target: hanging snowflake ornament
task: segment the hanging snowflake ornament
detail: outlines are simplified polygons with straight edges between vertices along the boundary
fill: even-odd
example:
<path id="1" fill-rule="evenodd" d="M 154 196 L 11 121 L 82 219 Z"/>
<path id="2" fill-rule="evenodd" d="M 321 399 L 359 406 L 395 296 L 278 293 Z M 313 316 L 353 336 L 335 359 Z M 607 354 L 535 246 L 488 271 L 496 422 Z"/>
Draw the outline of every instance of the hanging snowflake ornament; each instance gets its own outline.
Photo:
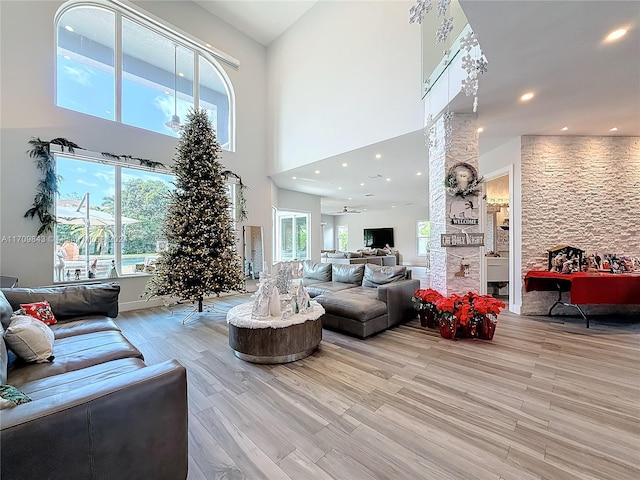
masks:
<path id="1" fill-rule="evenodd" d="M 444 43 L 447 39 L 448 34 L 453 30 L 453 17 L 448 18 L 443 18 L 442 22 L 440 26 L 436 32 L 436 43 Z"/>
<path id="2" fill-rule="evenodd" d="M 442 17 L 446 16 L 448 7 L 449 7 L 450 1 L 451 0 L 439 0 L 437 10 L 437 16 Z"/>
<path id="3" fill-rule="evenodd" d="M 488 68 L 488 63 L 485 58 L 486 57 L 482 56 L 479 58 L 474 60 L 473 63 L 473 67 L 477 74 L 483 74 L 487 72 Z"/>
<path id="4" fill-rule="evenodd" d="M 474 61 L 469 53 L 466 53 L 461 59 L 461 65 L 462 69 L 469 73 L 475 69 Z"/>
<path id="5" fill-rule="evenodd" d="M 429 147 L 433 148 L 437 146 L 438 142 L 437 142 L 435 125 L 429 129 Z"/>
<path id="6" fill-rule="evenodd" d="M 476 95 L 478 90 L 478 79 L 473 77 L 469 76 L 462 80 L 462 91 L 468 96 Z"/>
<path id="7" fill-rule="evenodd" d="M 468 34 L 461 38 L 460 43 L 460 45 L 461 49 L 465 50 L 469 53 L 473 47 L 478 46 L 478 42 L 477 37 L 474 32 L 470 31 Z"/>
<path id="8" fill-rule="evenodd" d="M 474 97 L 473 108 L 473 113 L 475 113 L 477 112 L 478 102 L 478 97 L 476 96 Z"/>
<path id="9" fill-rule="evenodd" d="M 409 12 L 410 14 L 409 23 L 415 23 L 422 24 L 425 14 L 429 12 L 433 8 L 432 0 L 417 0 L 417 3 L 411 7 Z"/>

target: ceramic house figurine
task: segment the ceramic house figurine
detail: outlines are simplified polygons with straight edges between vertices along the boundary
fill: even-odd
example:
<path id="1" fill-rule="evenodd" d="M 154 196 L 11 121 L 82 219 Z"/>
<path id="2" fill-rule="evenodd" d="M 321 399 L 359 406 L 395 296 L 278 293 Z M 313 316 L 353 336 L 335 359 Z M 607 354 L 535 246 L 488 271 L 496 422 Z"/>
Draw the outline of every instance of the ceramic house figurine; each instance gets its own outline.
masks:
<path id="1" fill-rule="evenodd" d="M 257 319 L 268 319 L 273 316 L 280 316 L 281 312 L 280 307 L 280 301 L 278 291 L 275 285 L 275 280 L 268 278 L 261 282 L 256 293 L 254 303 L 252 309 L 252 318 Z"/>
<path id="2" fill-rule="evenodd" d="M 298 309 L 297 313 L 304 313 L 309 312 L 312 308 L 310 302 L 310 297 L 306 289 L 303 285 L 299 285 L 297 290 L 296 297 L 296 301 Z"/>

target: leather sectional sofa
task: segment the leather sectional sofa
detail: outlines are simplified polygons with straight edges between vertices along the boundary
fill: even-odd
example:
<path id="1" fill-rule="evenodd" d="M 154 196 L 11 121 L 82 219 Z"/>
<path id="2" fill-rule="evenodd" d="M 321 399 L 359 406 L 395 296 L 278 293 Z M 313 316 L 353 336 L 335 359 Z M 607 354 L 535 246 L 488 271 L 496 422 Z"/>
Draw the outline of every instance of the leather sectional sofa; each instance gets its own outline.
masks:
<path id="1" fill-rule="evenodd" d="M 147 366 L 140 351 L 124 336 L 112 318 L 118 315 L 119 283 L 28 289 L 24 288 L 2 289 L 0 296 L 0 332 L 3 336 L 0 346 L 0 383 L 15 387 L 29 396 L 32 401 L 1 410 L 0 419 L 0 478 L 7 479 L 158 479 L 185 479 L 187 475 L 188 449 L 186 369 L 175 360 Z M 5 330 L 11 320 L 12 312 L 20 308 L 20 304 L 38 302 L 47 300 L 57 320 L 50 328 L 54 332 L 53 361 L 43 363 L 26 363 L 5 348 Z"/>
<path id="2" fill-rule="evenodd" d="M 411 278 L 411 271 L 404 266 L 382 266 L 371 264 L 348 265 L 333 263 L 317 263 L 307 259 L 303 264 L 303 274 L 302 283 L 307 289 L 310 296 L 324 307 L 325 313 L 322 318 L 322 327 L 343 332 L 361 338 L 365 338 L 415 317 L 416 313 L 412 305 L 411 298 L 420 285 L 419 280 Z"/>

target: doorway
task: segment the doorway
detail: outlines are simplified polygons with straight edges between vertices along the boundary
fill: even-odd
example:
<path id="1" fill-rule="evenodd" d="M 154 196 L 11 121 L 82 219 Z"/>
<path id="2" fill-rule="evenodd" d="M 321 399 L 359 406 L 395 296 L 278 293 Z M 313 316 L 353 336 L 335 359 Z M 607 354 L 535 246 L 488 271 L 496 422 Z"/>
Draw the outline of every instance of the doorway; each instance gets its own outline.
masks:
<path id="1" fill-rule="evenodd" d="M 508 304 L 509 300 L 510 282 L 511 245 L 510 220 L 511 191 L 510 172 L 498 172 L 486 179 L 485 223 L 484 227 L 485 235 L 485 256 L 484 261 L 485 267 L 486 291 Z"/>

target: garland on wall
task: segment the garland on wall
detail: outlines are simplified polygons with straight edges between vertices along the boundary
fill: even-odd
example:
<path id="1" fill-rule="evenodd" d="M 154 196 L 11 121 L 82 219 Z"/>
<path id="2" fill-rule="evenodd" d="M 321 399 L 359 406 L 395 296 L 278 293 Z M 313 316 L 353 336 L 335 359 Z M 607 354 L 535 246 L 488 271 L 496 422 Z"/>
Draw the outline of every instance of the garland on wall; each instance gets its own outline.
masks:
<path id="1" fill-rule="evenodd" d="M 42 171 L 43 175 L 38 184 L 32 207 L 26 211 L 23 218 L 33 218 L 37 216 L 41 226 L 36 234 L 52 233 L 57 221 L 54 212 L 54 206 L 55 196 L 58 192 L 58 184 L 60 177 L 55 172 L 55 164 L 54 157 L 51 151 L 51 145 L 58 145 L 64 153 L 65 149 L 71 153 L 75 153 L 75 149 L 86 150 L 75 143 L 64 138 L 59 137 L 48 141 L 33 137 L 28 143 L 32 146 L 27 152 L 36 162 L 37 168 Z M 124 161 L 136 161 L 142 166 L 154 170 L 158 168 L 167 169 L 166 165 L 156 161 L 127 155 L 119 155 L 107 152 L 100 152 L 105 159 Z M 240 222 L 247 219 L 245 191 L 248 187 L 243 184 L 240 176 L 228 170 L 223 173 L 227 178 L 231 177 L 235 178 L 239 186 L 238 196 L 239 216 Z"/>

